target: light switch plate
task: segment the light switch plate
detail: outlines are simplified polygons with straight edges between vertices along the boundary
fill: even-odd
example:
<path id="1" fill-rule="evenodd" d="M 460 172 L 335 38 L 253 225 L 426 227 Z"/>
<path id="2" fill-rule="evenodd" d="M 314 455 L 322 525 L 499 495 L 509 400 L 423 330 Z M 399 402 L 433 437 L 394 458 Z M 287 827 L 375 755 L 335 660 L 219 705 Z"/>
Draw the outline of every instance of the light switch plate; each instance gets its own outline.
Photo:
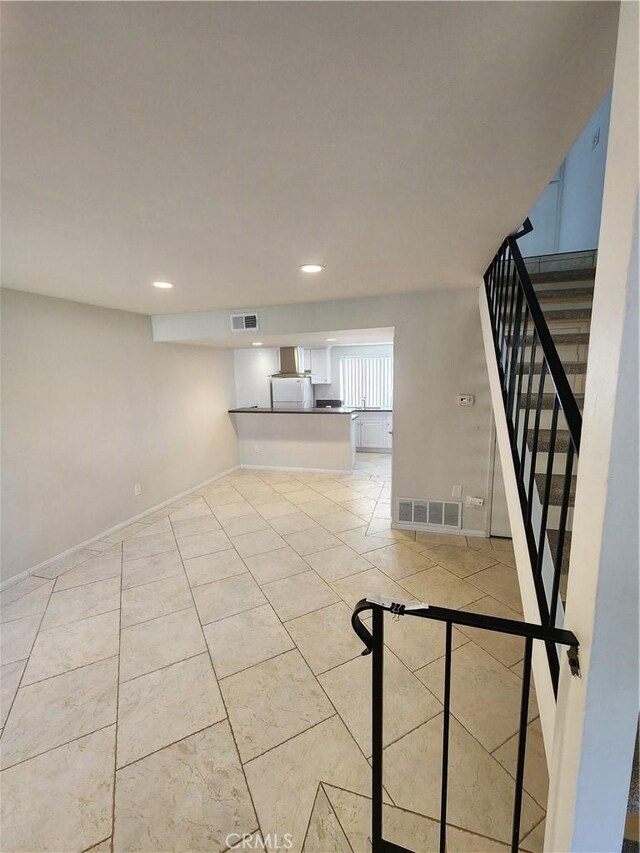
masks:
<path id="1" fill-rule="evenodd" d="M 473 395 L 458 395 L 458 405 L 462 407 L 474 406 L 475 399 Z"/>

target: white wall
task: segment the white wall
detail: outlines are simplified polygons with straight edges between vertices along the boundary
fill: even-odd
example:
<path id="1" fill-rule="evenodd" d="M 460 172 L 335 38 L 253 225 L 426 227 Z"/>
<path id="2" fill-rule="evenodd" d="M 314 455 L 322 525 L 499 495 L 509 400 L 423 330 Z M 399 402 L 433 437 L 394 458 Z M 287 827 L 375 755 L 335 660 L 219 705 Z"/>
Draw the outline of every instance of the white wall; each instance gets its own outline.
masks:
<path id="1" fill-rule="evenodd" d="M 530 214 L 534 231 L 521 239 L 519 245 L 524 256 L 584 250 L 597 248 L 600 225 L 611 103 L 610 92 L 603 101 L 569 152 L 555 180 L 546 187 Z M 593 146 L 594 138 L 599 131 L 598 145 Z"/>
<path id="2" fill-rule="evenodd" d="M 354 345 L 346 346 L 333 346 L 330 352 L 332 381 L 330 385 L 314 385 L 316 399 L 341 399 L 340 376 L 340 358 L 345 357 L 358 357 L 393 356 L 393 344 Z"/>
<path id="3" fill-rule="evenodd" d="M 491 408 L 486 364 L 482 343 L 477 289 L 331 301 L 259 308 L 261 335 L 298 335 L 303 340 L 305 333 L 338 331 L 345 329 L 394 327 L 394 457 L 392 491 L 394 497 L 450 498 L 453 484 L 462 484 L 464 495 L 488 496 Z M 154 337 L 158 340 L 209 342 L 212 346 L 228 337 L 228 312 L 205 312 L 196 314 L 153 316 Z M 486 505 L 479 509 L 463 508 L 463 526 L 471 530 L 486 531 Z M 477 402 L 473 408 L 459 408 L 456 401 L 456 394 L 474 394 Z"/>
<path id="4" fill-rule="evenodd" d="M 270 376 L 279 371 L 279 348 L 234 349 L 235 395 L 235 407 L 249 407 L 253 406 L 266 407 L 271 406 Z"/>
<path id="5" fill-rule="evenodd" d="M 2 579 L 11 577 L 237 464 L 236 438 L 227 411 L 234 399 L 232 352 L 152 342 L 150 317 L 4 289 L 2 297 Z M 142 484 L 142 496 L 134 497 L 134 483 Z"/>

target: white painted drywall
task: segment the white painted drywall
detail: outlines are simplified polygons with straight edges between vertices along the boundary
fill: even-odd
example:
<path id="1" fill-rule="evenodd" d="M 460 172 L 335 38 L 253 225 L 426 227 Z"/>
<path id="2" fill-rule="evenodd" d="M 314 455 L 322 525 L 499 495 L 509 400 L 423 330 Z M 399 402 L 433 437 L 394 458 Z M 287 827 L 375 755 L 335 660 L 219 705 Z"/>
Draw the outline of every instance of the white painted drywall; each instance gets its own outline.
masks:
<path id="1" fill-rule="evenodd" d="M 261 335 L 297 334 L 302 340 L 306 332 L 336 331 L 342 329 L 394 327 L 394 458 L 392 488 L 394 514 L 398 497 L 450 498 L 453 484 L 463 484 L 463 495 L 475 495 L 486 498 L 489 473 L 491 407 L 486 364 L 482 342 L 477 289 L 341 300 L 258 308 Z M 154 336 L 157 340 L 208 343 L 213 346 L 228 335 L 228 315 L 225 311 L 153 316 Z M 486 531 L 486 506 L 479 509 L 464 507 L 463 527 L 469 530 Z M 474 394 L 475 406 L 468 408 L 458 407 L 457 394 Z"/>
<path id="2" fill-rule="evenodd" d="M 248 407 L 252 406 L 267 407 L 271 406 L 270 376 L 279 371 L 279 348 L 262 348 L 248 349 L 235 349 L 233 353 L 235 380 L 235 407 Z"/>
<path id="3" fill-rule="evenodd" d="M 2 298 L 2 579 L 9 578 L 237 464 L 236 438 L 227 411 L 234 399 L 233 356 L 229 351 L 153 343 L 149 317 L 4 289 Z M 134 497 L 134 483 L 142 484 L 142 496 Z"/>
<path id="4" fill-rule="evenodd" d="M 585 250 L 597 248 L 600 225 L 611 103 L 611 92 L 600 105 L 568 153 L 558 173 L 545 189 L 529 215 L 535 231 L 520 240 L 521 252 L 526 256 Z"/>
<path id="5" fill-rule="evenodd" d="M 345 471 L 352 470 L 353 454 L 351 435 L 351 416 L 347 414 L 236 413 L 232 417 L 235 424 L 239 442 L 238 452 L 240 464 L 246 467 L 256 466 L 261 467 L 314 470 Z"/>
<path id="6" fill-rule="evenodd" d="M 332 346 L 330 351 L 331 369 L 331 385 L 315 385 L 316 399 L 342 399 L 342 394 L 340 384 L 340 359 L 344 357 L 360 357 L 393 356 L 393 343 L 361 346 Z"/>
<path id="7" fill-rule="evenodd" d="M 564 667 L 561 672 L 544 850 L 613 851 L 621 849 L 638 711 L 638 278 L 638 34 L 639 16 L 638 3 L 621 3 L 598 262 L 590 334 L 589 367 L 586 378 L 582 439 L 578 469 L 565 624 L 580 640 L 581 679 L 571 677 Z"/>

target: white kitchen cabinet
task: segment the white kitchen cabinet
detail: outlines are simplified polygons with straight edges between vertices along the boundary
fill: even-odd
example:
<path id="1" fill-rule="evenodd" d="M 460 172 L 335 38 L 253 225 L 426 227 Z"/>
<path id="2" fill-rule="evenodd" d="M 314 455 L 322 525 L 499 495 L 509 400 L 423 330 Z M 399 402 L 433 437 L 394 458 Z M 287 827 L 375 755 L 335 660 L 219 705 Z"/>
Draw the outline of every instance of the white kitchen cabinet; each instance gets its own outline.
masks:
<path id="1" fill-rule="evenodd" d="M 312 384 L 331 384 L 331 367 L 330 348 L 304 348 L 304 367 L 305 371 L 311 371 Z"/>
<path id="2" fill-rule="evenodd" d="M 385 412 L 361 412 L 357 420 L 356 437 L 358 449 L 384 450 L 392 449 L 392 436 L 389 434 L 392 429 L 392 414 Z"/>

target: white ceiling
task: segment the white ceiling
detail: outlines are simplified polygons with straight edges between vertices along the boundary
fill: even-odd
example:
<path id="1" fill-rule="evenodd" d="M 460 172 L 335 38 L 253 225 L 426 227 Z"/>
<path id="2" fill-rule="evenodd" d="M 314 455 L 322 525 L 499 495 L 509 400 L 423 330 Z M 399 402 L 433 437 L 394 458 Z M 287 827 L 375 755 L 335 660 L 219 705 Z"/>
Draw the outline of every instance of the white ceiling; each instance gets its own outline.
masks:
<path id="1" fill-rule="evenodd" d="M 5 286 L 150 314 L 243 307 L 475 285 L 502 236 L 522 220 L 610 85 L 618 4 L 606 2 L 221 3 L 125 2 L 11 2 L 2 5 L 2 282 Z M 311 260 L 326 264 L 326 273 L 305 277 L 296 267 Z M 157 291 L 149 285 L 158 279 L 176 282 L 173 291 Z"/>

